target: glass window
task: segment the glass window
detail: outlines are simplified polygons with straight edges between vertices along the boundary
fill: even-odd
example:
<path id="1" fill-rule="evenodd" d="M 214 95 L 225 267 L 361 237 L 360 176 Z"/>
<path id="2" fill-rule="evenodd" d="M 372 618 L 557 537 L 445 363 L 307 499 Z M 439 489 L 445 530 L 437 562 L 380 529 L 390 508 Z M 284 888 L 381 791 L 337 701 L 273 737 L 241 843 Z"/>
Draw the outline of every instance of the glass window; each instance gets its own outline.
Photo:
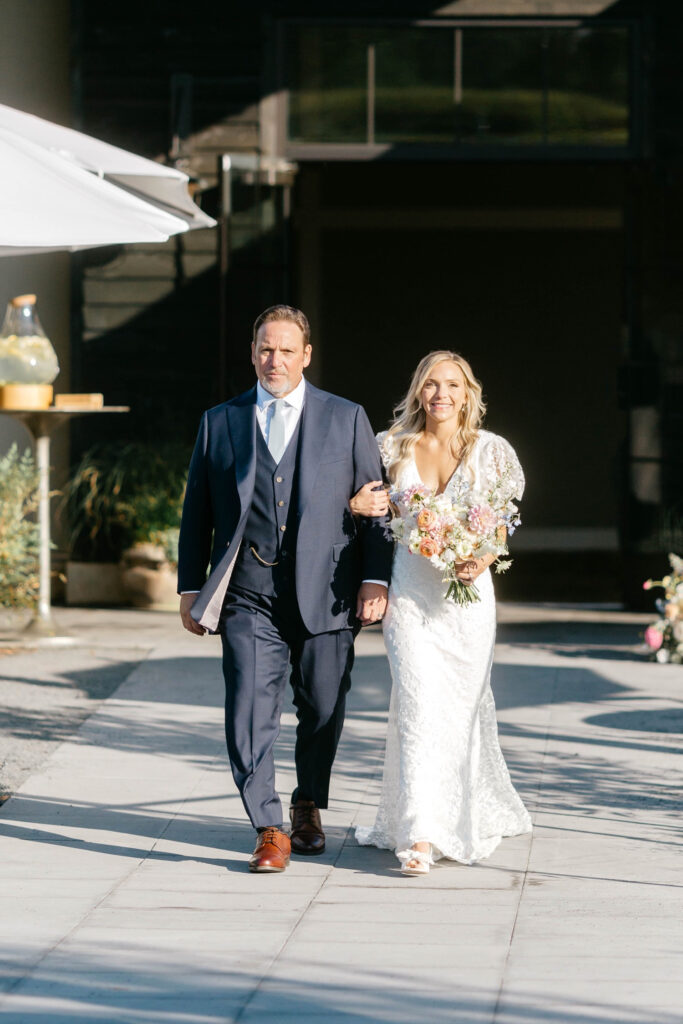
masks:
<path id="1" fill-rule="evenodd" d="M 627 145 L 629 141 L 629 104 L 628 37 L 626 28 L 601 28 L 546 33 L 548 118 L 547 141 L 557 144 Z"/>
<path id="2" fill-rule="evenodd" d="M 303 26 L 293 32 L 287 54 L 289 97 L 289 137 L 291 141 L 313 142 L 355 143 L 367 141 L 367 98 L 368 46 L 371 42 L 370 33 L 358 28 Z"/>
<path id="3" fill-rule="evenodd" d="M 543 123 L 543 93 L 542 32 L 538 30 L 473 29 L 464 32 L 460 60 L 461 66 L 462 98 L 457 106 L 458 141 L 473 143 L 495 143 L 538 144 L 542 141 Z"/>
<path id="4" fill-rule="evenodd" d="M 436 32 L 425 30 L 393 30 L 379 34 L 375 44 L 375 141 L 379 143 L 411 143 L 415 142 L 450 143 L 454 141 L 453 66 L 453 31 Z"/>
<path id="5" fill-rule="evenodd" d="M 629 141 L 629 40 L 627 28 L 603 26 L 570 28 L 476 27 L 353 27 L 292 25 L 288 38 L 289 140 L 302 143 L 437 144 L 480 146 L 489 144 L 587 146 L 626 146 Z"/>

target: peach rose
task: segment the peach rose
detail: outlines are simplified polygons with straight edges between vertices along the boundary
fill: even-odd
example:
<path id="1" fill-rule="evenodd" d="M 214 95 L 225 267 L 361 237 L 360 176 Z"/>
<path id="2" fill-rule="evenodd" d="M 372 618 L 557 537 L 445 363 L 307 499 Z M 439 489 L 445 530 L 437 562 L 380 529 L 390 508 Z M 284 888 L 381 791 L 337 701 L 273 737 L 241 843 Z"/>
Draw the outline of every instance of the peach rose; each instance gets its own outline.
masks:
<path id="1" fill-rule="evenodd" d="M 438 545 L 434 539 L 428 537 L 421 540 L 419 550 L 420 554 L 428 558 L 438 553 Z"/>
<path id="2" fill-rule="evenodd" d="M 427 508 L 423 508 L 419 513 L 417 517 L 417 524 L 420 529 L 428 529 L 434 525 L 437 519 L 435 512 Z"/>

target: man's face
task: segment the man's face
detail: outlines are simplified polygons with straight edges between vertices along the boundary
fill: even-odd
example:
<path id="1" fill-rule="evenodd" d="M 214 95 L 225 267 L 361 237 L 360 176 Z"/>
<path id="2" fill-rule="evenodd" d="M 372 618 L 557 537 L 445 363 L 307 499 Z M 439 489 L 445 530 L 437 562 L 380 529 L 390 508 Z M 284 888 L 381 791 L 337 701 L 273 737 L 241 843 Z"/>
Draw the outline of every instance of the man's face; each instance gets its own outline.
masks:
<path id="1" fill-rule="evenodd" d="M 265 390 L 277 398 L 284 397 L 295 389 L 301 380 L 304 369 L 310 364 L 312 347 L 304 344 L 304 334 L 294 322 L 282 320 L 266 322 L 259 329 L 256 340 L 252 345 L 252 359 L 258 379 Z"/>

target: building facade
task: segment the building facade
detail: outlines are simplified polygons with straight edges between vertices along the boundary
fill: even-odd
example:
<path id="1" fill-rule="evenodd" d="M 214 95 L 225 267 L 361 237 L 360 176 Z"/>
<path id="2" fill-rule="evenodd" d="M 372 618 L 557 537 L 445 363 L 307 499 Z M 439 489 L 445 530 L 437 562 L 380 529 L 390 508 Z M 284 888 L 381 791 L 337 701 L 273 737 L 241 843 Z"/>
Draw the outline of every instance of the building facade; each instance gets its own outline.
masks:
<path id="1" fill-rule="evenodd" d="M 683 174 L 679 104 L 683 81 L 678 59 L 681 19 L 676 2 L 497 2 L 317 4 L 272 1 L 226 5 L 207 22 L 191 18 L 184 4 L 72 4 L 75 127 L 189 170 L 205 208 L 220 217 L 220 229 L 178 238 L 165 245 L 92 252 L 76 257 L 72 375 L 74 389 L 97 390 L 134 408 L 127 427 L 135 437 L 191 441 L 201 409 L 248 386 L 250 323 L 264 306 L 283 299 L 304 308 L 314 328 L 313 382 L 363 403 L 377 429 L 384 427 L 419 358 L 432 348 L 452 348 L 466 355 L 485 386 L 489 427 L 512 440 L 527 471 L 528 487 L 517 551 L 521 568 L 503 584 L 504 594 L 545 599 L 636 600 L 641 579 L 660 567 L 666 551 L 683 547 L 683 316 L 678 283 L 683 266 Z"/>

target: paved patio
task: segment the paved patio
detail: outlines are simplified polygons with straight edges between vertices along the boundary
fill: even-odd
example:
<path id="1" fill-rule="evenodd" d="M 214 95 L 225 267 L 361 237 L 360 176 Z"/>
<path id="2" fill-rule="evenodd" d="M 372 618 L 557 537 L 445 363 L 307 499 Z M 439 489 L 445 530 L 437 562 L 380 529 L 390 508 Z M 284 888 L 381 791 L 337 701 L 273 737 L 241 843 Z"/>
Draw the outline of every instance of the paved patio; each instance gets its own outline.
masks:
<path id="1" fill-rule="evenodd" d="M 426 878 L 403 878 L 390 853 L 356 846 L 351 826 L 371 821 L 377 797 L 389 685 L 381 634 L 369 631 L 361 636 L 348 718 L 336 766 L 325 856 L 294 860 L 285 875 L 251 876 L 246 867 L 253 840 L 225 765 L 217 640 L 182 634 L 173 615 L 63 611 L 83 642 L 79 648 L 14 654 L 0 658 L 0 675 L 42 685 L 79 686 L 110 661 L 125 680 L 69 738 L 60 741 L 0 811 L 0 1018 L 4 1024 L 63 1024 L 81 1021 L 169 1024 L 366 1022 L 488 1024 L 588 1024 L 600 1021 L 679 1024 L 682 1004 L 683 884 L 680 851 L 681 799 L 677 763 L 683 730 L 683 669 L 646 663 L 637 649 L 640 618 L 614 613 L 503 605 L 495 674 L 502 742 L 516 784 L 534 815 L 535 832 L 503 843 L 490 859 L 476 866 L 440 865 Z M 284 795 L 292 788 L 293 714 L 286 714 L 279 749 L 279 786 Z"/>

